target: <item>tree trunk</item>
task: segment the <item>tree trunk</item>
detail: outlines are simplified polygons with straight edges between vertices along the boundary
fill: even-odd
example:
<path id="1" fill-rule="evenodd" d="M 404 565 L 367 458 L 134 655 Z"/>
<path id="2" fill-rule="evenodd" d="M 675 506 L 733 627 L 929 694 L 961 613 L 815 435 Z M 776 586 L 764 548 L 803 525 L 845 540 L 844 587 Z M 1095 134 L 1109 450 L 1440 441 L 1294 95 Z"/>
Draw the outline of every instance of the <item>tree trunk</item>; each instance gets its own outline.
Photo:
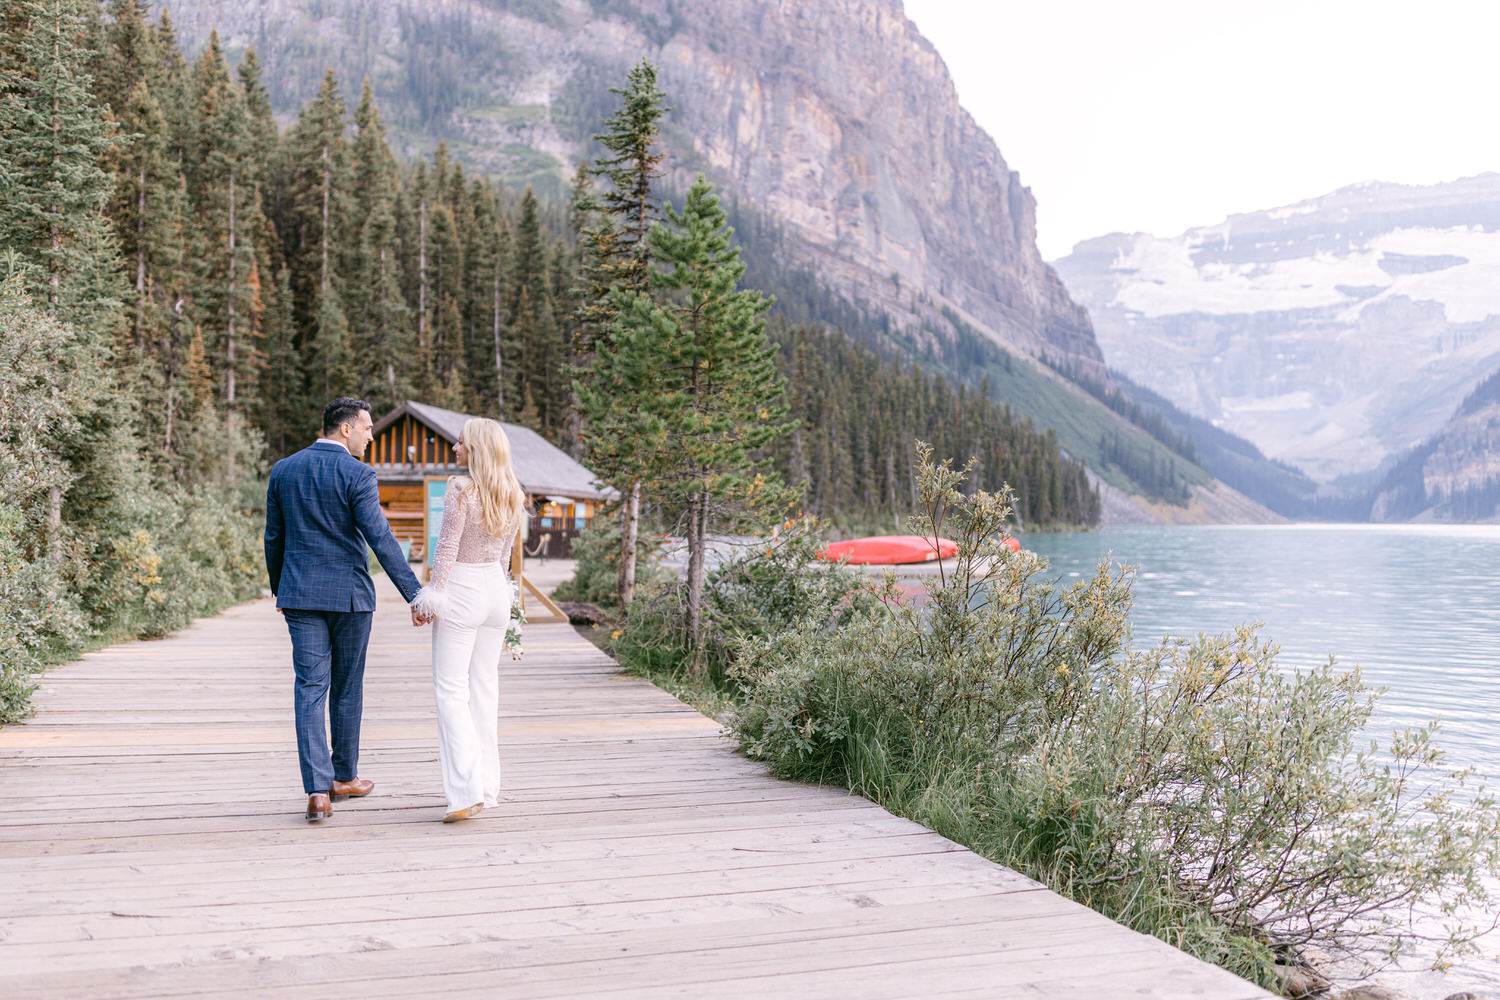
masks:
<path id="1" fill-rule="evenodd" d="M 503 363 L 501 333 L 500 290 L 500 269 L 498 255 L 492 284 L 493 310 L 493 333 L 497 396 L 497 417 L 503 420 L 505 412 L 504 371 Z"/>
<path id="2" fill-rule="evenodd" d="M 379 253 L 378 299 L 379 307 L 379 343 L 387 358 L 386 373 L 392 403 L 396 403 L 396 382 L 389 325 L 389 302 L 387 297 L 386 248 L 382 243 Z"/>
<path id="3" fill-rule="evenodd" d="M 61 489 L 54 485 L 48 489 L 48 556 L 54 566 L 60 565 L 62 552 L 61 543 L 61 518 L 62 496 Z"/>
<path id="4" fill-rule="evenodd" d="M 320 239 L 320 296 L 326 296 L 329 282 L 329 211 L 331 191 L 331 166 L 329 160 L 328 144 L 325 142 L 322 148 L 322 221 Z"/>
<path id="5" fill-rule="evenodd" d="M 425 195 L 419 203 L 418 278 L 418 337 L 419 359 L 425 359 L 426 343 L 426 211 Z"/>
<path id="6" fill-rule="evenodd" d="M 225 380 L 226 425 L 226 460 L 227 478 L 231 483 L 235 480 L 234 431 L 234 408 L 236 401 L 235 369 L 236 365 L 236 317 L 235 312 L 236 230 L 235 177 L 232 167 L 229 173 L 228 194 L 229 195 L 227 317 Z M 326 225 L 326 200 L 325 196 L 325 229 Z"/>
<path id="7" fill-rule="evenodd" d="M 49 283 L 49 315 L 56 316 L 60 300 L 60 266 L 58 258 L 60 251 L 60 233 L 56 218 L 60 210 L 54 203 L 49 212 L 54 218 L 49 224 L 49 244 L 51 252 L 49 263 L 50 276 Z M 60 140 L 60 101 L 54 88 L 52 103 L 52 113 L 53 161 L 51 165 L 53 181 L 57 180 L 56 150 Z M 61 26 L 59 22 L 54 33 L 53 64 L 58 65 L 61 61 L 60 46 Z M 55 13 L 60 22 L 61 15 L 59 11 Z"/>
<path id="8" fill-rule="evenodd" d="M 136 237 L 137 241 L 135 290 L 137 295 L 137 309 L 134 326 L 134 341 L 137 353 L 144 353 L 144 333 L 143 329 L 146 297 L 145 292 L 145 219 L 147 172 L 143 163 L 140 172 L 137 206 Z"/>
<path id="9" fill-rule="evenodd" d="M 692 653 L 690 670 L 695 677 L 700 671 L 701 627 L 703 595 L 706 572 L 706 562 L 705 558 L 708 494 L 706 490 L 694 496 L 689 505 L 688 524 L 688 535 L 687 602 L 689 640 Z"/>
<path id="10" fill-rule="evenodd" d="M 163 455 L 167 457 L 170 465 L 173 454 L 173 439 L 175 419 L 175 358 L 171 357 L 170 352 L 174 346 L 169 341 L 167 354 L 169 359 L 165 375 L 164 397 L 165 407 L 165 422 L 163 446 Z"/>
<path id="11" fill-rule="evenodd" d="M 626 611 L 633 599 L 634 581 L 636 573 L 636 546 L 638 534 L 640 482 L 633 482 L 628 486 L 622 507 L 622 520 L 619 586 L 619 601 L 622 614 Z"/>

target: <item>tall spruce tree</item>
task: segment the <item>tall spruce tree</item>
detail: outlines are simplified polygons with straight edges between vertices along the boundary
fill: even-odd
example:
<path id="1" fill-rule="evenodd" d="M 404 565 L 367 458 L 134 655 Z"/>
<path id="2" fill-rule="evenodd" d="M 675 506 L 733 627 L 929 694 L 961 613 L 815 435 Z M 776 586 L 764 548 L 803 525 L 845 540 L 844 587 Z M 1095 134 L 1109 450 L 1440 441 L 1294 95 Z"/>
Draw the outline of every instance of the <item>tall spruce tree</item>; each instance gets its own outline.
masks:
<path id="1" fill-rule="evenodd" d="M 432 201 L 427 214 L 427 269 L 432 311 L 430 351 L 435 379 L 435 400 L 446 407 L 461 411 L 466 405 L 466 379 L 461 300 L 464 265 L 462 234 L 463 204 L 453 202 L 455 174 L 462 192 L 461 168 L 451 162 L 445 145 L 440 143 L 433 156 Z"/>
<path id="2" fill-rule="evenodd" d="M 262 363 L 260 282 L 255 237 L 262 230 L 257 178 L 260 170 L 254 160 L 250 121 L 241 87 L 230 73 L 215 31 L 194 69 L 197 92 L 197 154 L 192 185 L 199 235 L 196 311 L 216 375 L 213 404 L 224 436 L 212 446 L 202 449 L 204 472 L 234 483 L 243 464 L 250 459 L 244 421 L 255 400 L 254 384 Z"/>
<path id="3" fill-rule="evenodd" d="M 343 276 L 338 273 L 339 247 L 348 234 L 336 230 L 350 216 L 345 202 L 349 194 L 345 145 L 346 109 L 331 68 L 325 75 L 316 98 L 303 107 L 287 141 L 292 167 L 289 186 L 291 231 L 286 238 L 299 324 L 305 330 L 302 340 L 310 390 L 325 397 L 345 393 L 350 379 L 353 356 L 343 298 Z"/>
<path id="4" fill-rule="evenodd" d="M 507 321 L 507 279 L 509 268 L 509 238 L 499 194 L 491 182 L 475 180 L 470 184 L 471 222 L 465 248 L 466 284 L 465 306 L 467 363 L 471 392 L 477 411 L 498 416 L 502 414 L 505 396 L 503 381 L 506 369 L 501 352 L 509 335 Z"/>
<path id="5" fill-rule="evenodd" d="M 523 196 L 515 234 L 509 326 L 515 340 L 516 362 L 515 402 L 520 420 L 554 441 L 562 421 L 558 402 L 559 378 L 553 374 L 561 365 L 560 338 L 554 312 L 549 255 L 541 225 L 539 205 L 532 189 L 528 188 Z"/>
<path id="6" fill-rule="evenodd" d="M 432 301 L 428 263 L 429 241 L 429 215 L 432 208 L 432 186 L 425 161 L 420 161 L 414 170 L 405 200 L 408 211 L 404 212 L 403 243 L 409 249 L 406 254 L 409 279 L 408 299 L 413 310 L 417 352 L 410 363 L 415 371 L 418 394 L 425 399 L 430 398 L 435 384 L 431 352 Z"/>
<path id="7" fill-rule="evenodd" d="M 667 110 L 664 93 L 657 87 L 657 68 L 643 59 L 629 71 L 625 88 L 610 88 L 622 100 L 615 114 L 604 121 L 605 131 L 595 136 L 607 151 L 588 171 L 606 183 L 596 202 L 575 191 L 573 216 L 580 240 L 587 250 L 581 299 L 587 304 L 579 316 L 582 344 L 576 347 L 573 396 L 578 400 L 575 439 L 585 442 L 591 463 L 621 494 L 621 543 L 619 603 L 625 610 L 633 598 L 644 466 L 641 452 L 631 443 L 648 429 L 620 421 L 604 402 L 610 391 L 636 394 L 618 397 L 615 405 L 629 412 L 645 413 L 637 406 L 639 394 L 651 392 L 649 381 L 642 382 L 638 371 L 622 369 L 595 372 L 592 359 L 595 342 L 607 349 L 620 321 L 619 308 L 635 308 L 632 298 L 612 294 L 618 290 L 647 296 L 651 294 L 651 247 L 648 235 L 661 214 L 654 185 L 661 175 L 660 127 Z M 600 426 L 588 426 L 597 417 Z"/>
<path id="8" fill-rule="evenodd" d="M 0 252 L 8 251 L 24 262 L 17 276 L 38 309 L 71 328 L 70 362 L 78 368 L 97 370 L 106 376 L 75 418 L 61 454 L 78 477 L 66 495 L 55 485 L 49 495 L 49 552 L 61 559 L 64 520 L 87 535 L 94 523 L 106 523 L 112 509 L 124 496 L 135 450 L 128 422 L 129 414 L 113 377 L 112 350 L 121 325 L 124 289 L 118 252 L 104 211 L 114 182 L 99 164 L 112 142 L 106 113 L 93 95 L 87 67 L 93 55 L 85 43 L 89 5 L 80 0 L 6 0 L 0 7 Z"/>
<path id="9" fill-rule="evenodd" d="M 667 222 L 651 230 L 652 255 L 664 267 L 652 280 L 665 294 L 649 309 L 648 338 L 633 349 L 647 348 L 657 359 L 665 449 L 657 464 L 657 491 L 683 510 L 689 554 L 686 586 L 688 623 L 695 649 L 700 638 L 707 538 L 713 530 L 753 522 L 795 495 L 783 487 L 765 453 L 775 440 L 792 429 L 784 382 L 774 363 L 777 347 L 766 339 L 764 314 L 773 303 L 758 291 L 737 288 L 745 270 L 721 201 L 701 173 L 688 191 L 682 214 L 667 207 Z"/>
<path id="10" fill-rule="evenodd" d="M 128 327 L 115 360 L 122 390 L 135 404 L 136 426 L 154 468 L 168 475 L 175 471 L 173 374 L 179 366 L 179 341 L 173 334 L 181 318 L 175 309 L 192 283 L 187 271 L 189 234 L 186 188 L 172 151 L 169 124 L 156 94 L 165 76 L 157 38 L 138 0 L 113 0 L 98 59 L 100 70 L 94 88 L 99 100 L 110 108 L 121 138 L 103 161 L 116 180 L 107 210 L 126 265 Z"/>
<path id="11" fill-rule="evenodd" d="M 598 247 L 601 276 L 607 286 L 645 291 L 650 287 L 651 246 L 648 238 L 653 225 L 660 217 L 660 206 L 655 186 L 662 175 L 663 154 L 658 147 L 661 121 L 671 108 L 664 104 L 666 95 L 657 87 L 658 68 L 643 59 L 629 71 L 625 88 L 610 88 L 622 101 L 615 114 L 604 121 L 605 131 L 594 136 L 609 153 L 595 162 L 591 172 L 607 182 L 600 200 L 610 228 L 600 231 L 601 238 L 607 234 Z"/>
<path id="12" fill-rule="evenodd" d="M 387 143 L 384 126 L 367 77 L 354 118 L 356 132 L 352 153 L 352 227 L 358 234 L 345 265 L 351 277 L 348 310 L 357 362 L 356 384 L 361 395 L 384 408 L 406 399 L 411 389 L 409 365 L 413 355 L 409 311 L 401 288 L 398 255 L 397 200 L 399 192 L 398 167 Z"/>

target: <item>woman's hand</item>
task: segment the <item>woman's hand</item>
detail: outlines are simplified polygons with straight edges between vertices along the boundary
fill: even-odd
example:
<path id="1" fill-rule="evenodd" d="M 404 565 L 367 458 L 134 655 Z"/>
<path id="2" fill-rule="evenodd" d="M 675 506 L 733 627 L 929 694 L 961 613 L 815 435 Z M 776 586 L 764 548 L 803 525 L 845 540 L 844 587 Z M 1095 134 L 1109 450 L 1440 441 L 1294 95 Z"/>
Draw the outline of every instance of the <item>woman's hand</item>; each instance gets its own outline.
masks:
<path id="1" fill-rule="evenodd" d="M 427 616 L 422 614 L 416 607 L 411 607 L 411 614 L 413 627 L 419 628 L 428 624 L 434 620 L 433 616 Z"/>

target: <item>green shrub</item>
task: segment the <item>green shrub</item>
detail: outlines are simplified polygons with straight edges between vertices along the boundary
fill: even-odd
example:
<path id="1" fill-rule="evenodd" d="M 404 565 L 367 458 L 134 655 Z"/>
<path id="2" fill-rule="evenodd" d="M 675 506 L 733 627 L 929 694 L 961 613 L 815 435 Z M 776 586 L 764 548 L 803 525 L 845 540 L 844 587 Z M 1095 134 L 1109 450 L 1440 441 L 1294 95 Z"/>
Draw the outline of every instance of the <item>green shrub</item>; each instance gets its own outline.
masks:
<path id="1" fill-rule="evenodd" d="M 638 594 L 611 649 L 626 667 L 649 676 L 680 677 L 689 673 L 718 689 L 732 691 L 727 672 L 742 640 L 782 633 L 795 627 L 831 628 L 847 620 L 856 606 L 868 600 L 868 579 L 844 567 L 816 560 L 815 553 L 822 543 L 820 522 L 810 518 L 785 522 L 774 535 L 747 546 L 744 552 L 715 568 L 706 578 L 700 644 L 692 647 L 684 582 L 661 583 Z"/>
<path id="2" fill-rule="evenodd" d="M 611 518 L 599 516 L 594 518 L 588 527 L 573 539 L 571 550 L 575 563 L 575 575 L 555 589 L 553 597 L 558 600 L 587 602 L 608 610 L 617 609 L 620 571 L 619 566 L 621 543 L 620 526 Z M 658 557 L 659 543 L 643 533 L 637 540 L 636 585 L 642 589 L 649 588 L 662 577 Z"/>
<path id="3" fill-rule="evenodd" d="M 104 639 L 120 637 L 158 638 L 224 607 L 254 597 L 265 584 L 260 517 L 232 506 L 225 490 L 202 488 L 193 491 L 160 489 L 133 495 L 122 513 L 122 520 L 92 548 L 97 555 L 87 563 L 86 609 L 94 636 Z"/>
<path id="4" fill-rule="evenodd" d="M 22 514 L 17 508 L 0 504 L 0 723 L 15 721 L 29 714 L 29 701 L 33 688 L 32 675 L 59 653 L 71 647 L 87 626 L 76 601 L 68 592 L 51 561 L 27 559 L 23 547 Z"/>
<path id="5" fill-rule="evenodd" d="M 855 601 L 836 627 L 805 617 L 737 637 L 730 674 L 740 685 L 743 706 L 733 724 L 745 750 L 789 778 L 840 783 L 1130 925 L 1270 986 L 1275 949 L 1311 942 L 1372 958 L 1410 951 L 1407 917 L 1413 907 L 1454 915 L 1486 905 L 1485 876 L 1500 873 L 1500 810 L 1485 791 L 1466 788 L 1471 771 L 1444 772 L 1431 727 L 1399 734 L 1382 749 L 1361 739 L 1379 693 L 1334 664 L 1289 674 L 1253 628 L 1131 652 L 1128 621 L 1133 572 L 1101 565 L 1093 578 L 1065 587 L 1046 580 L 1040 558 L 1004 549 L 1005 496 L 960 491 L 965 473 L 932 465 L 924 448 L 919 487 L 927 513 L 923 531 L 959 541 L 956 569 L 932 580 L 921 608 L 888 583 L 878 601 Z M 1455 915 L 1439 956 L 1468 948 L 1473 935 Z"/>

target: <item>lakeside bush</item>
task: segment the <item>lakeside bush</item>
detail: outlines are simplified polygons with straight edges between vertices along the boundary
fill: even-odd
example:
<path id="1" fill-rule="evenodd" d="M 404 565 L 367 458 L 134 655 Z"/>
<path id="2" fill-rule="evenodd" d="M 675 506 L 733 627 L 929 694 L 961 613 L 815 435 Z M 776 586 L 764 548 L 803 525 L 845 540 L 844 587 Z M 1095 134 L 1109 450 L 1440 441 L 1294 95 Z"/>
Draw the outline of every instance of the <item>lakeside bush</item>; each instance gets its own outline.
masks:
<path id="1" fill-rule="evenodd" d="M 0 503 L 0 724 L 28 717 L 35 673 L 50 665 L 68 660 L 94 645 L 134 638 L 158 638 L 236 603 L 255 597 L 265 585 L 260 517 L 228 504 L 221 491 L 203 490 L 137 496 L 132 499 L 133 517 L 92 538 L 71 540 L 64 564 L 29 554 L 26 534 L 15 529 L 24 517 L 16 506 Z"/>
<path id="2" fill-rule="evenodd" d="M 591 520 L 590 524 L 572 540 L 571 553 L 575 561 L 575 575 L 558 586 L 552 596 L 557 600 L 587 602 L 610 611 L 618 610 L 621 542 L 620 526 L 614 517 L 602 513 Z M 657 541 L 642 532 L 636 544 L 636 586 L 648 589 L 661 578 Z"/>
<path id="3" fill-rule="evenodd" d="M 775 534 L 751 545 L 707 574 L 699 644 L 693 645 L 684 583 L 660 580 L 637 595 L 611 648 L 624 667 L 646 675 L 680 679 L 690 672 L 700 685 L 728 693 L 735 691 L 729 673 L 741 644 L 756 637 L 779 635 L 794 627 L 835 628 L 846 623 L 871 589 L 864 577 L 840 565 L 817 561 L 815 554 L 822 544 L 822 522 L 808 518 L 784 522 Z"/>
<path id="4" fill-rule="evenodd" d="M 1288 672 L 1253 627 L 1132 651 L 1129 624 L 1133 570 L 1102 565 L 1092 578 L 1065 587 L 1046 578 L 1044 560 L 1004 549 L 1005 495 L 962 492 L 964 472 L 933 464 L 924 448 L 919 481 L 927 531 L 959 541 L 956 569 L 932 579 L 919 606 L 893 584 L 822 588 L 831 578 L 790 548 L 737 568 L 744 594 L 772 593 L 773 558 L 793 564 L 785 592 L 819 581 L 799 597 L 804 611 L 762 599 L 749 607 L 782 610 L 749 614 L 731 601 L 719 605 L 716 632 L 725 637 L 700 685 L 731 708 L 733 730 L 745 751 L 787 778 L 840 784 L 1132 927 L 1274 989 L 1303 944 L 1378 963 L 1421 949 L 1441 963 L 1473 947 L 1472 915 L 1491 903 L 1484 880 L 1500 872 L 1500 810 L 1467 770 L 1446 770 L 1431 726 L 1399 733 L 1381 747 L 1363 736 L 1380 692 L 1331 661 L 1317 669 Z M 623 663 L 681 685 L 689 652 L 672 641 L 670 590 L 651 613 L 631 614 L 616 645 Z M 1412 929 L 1412 911 L 1443 915 L 1449 924 L 1437 939 L 1420 939 Z"/>
<path id="5" fill-rule="evenodd" d="M 74 330 L 30 305 L 14 279 L 0 282 L 0 435 L 0 724 L 29 716 L 34 676 L 45 666 L 70 659 L 89 646 L 126 638 L 159 636 L 259 592 L 264 583 L 259 516 L 241 507 L 229 490 L 205 486 L 192 489 L 163 485 L 134 465 L 133 442 L 123 438 L 116 450 L 99 449 L 110 464 L 69 461 L 69 450 L 88 429 L 79 415 L 107 396 L 100 372 L 79 361 Z M 68 516 L 74 504 L 97 503 L 88 518 Z"/>

